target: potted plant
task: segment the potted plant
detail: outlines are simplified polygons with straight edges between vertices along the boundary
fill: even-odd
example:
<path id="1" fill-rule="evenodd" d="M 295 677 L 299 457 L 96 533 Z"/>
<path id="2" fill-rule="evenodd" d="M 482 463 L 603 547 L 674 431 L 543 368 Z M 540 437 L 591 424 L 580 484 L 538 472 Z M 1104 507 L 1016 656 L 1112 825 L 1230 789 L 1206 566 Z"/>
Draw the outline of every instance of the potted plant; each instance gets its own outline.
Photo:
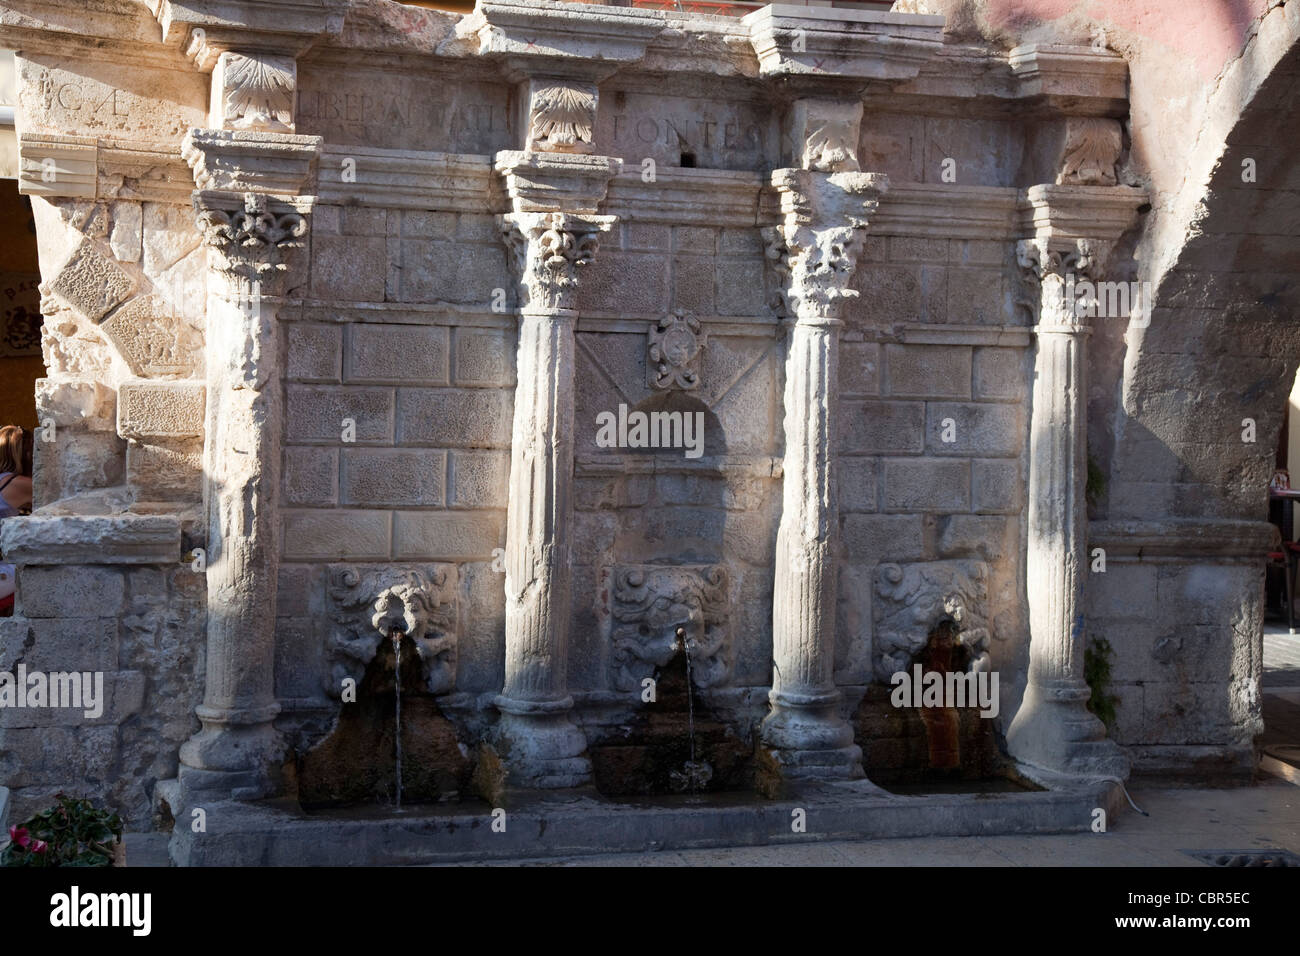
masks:
<path id="1" fill-rule="evenodd" d="M 0 854 L 0 865 L 45 867 L 56 866 L 97 866 L 124 865 L 123 825 L 118 813 L 94 807 L 89 800 L 71 798 L 59 792 L 55 805 L 9 828 L 9 843 Z"/>

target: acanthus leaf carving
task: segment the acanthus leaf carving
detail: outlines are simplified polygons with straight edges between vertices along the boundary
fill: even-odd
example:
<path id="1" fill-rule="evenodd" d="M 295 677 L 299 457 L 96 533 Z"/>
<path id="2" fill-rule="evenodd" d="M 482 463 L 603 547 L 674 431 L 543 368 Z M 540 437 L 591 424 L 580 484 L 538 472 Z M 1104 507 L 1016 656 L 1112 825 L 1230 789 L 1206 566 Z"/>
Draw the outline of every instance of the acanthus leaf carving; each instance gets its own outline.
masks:
<path id="1" fill-rule="evenodd" d="M 596 254 L 600 234 L 609 230 L 616 219 L 610 216 L 577 216 L 560 212 L 517 212 L 498 217 L 503 237 L 512 256 L 528 308 L 536 310 L 570 310 L 574 308 L 574 297 L 578 284 L 577 270 L 591 262 Z"/>
<path id="2" fill-rule="evenodd" d="M 195 193 L 193 202 L 199 230 L 213 257 L 212 263 L 220 272 L 249 281 L 265 282 L 288 268 L 285 257 L 288 250 L 304 247 L 308 224 L 306 215 L 308 206 L 272 199 L 262 194 L 204 190 Z"/>
<path id="3" fill-rule="evenodd" d="M 842 303 L 859 295 L 851 285 L 868 222 L 888 184 L 885 176 L 852 172 L 828 173 L 786 168 L 773 174 L 773 182 L 781 199 L 782 222 L 765 233 L 768 260 L 777 271 L 787 308 L 800 320 L 838 320 Z"/>
<path id="4" fill-rule="evenodd" d="M 329 651 L 333 662 L 327 690 L 336 697 L 346 677 L 359 682 L 381 643 L 395 628 L 413 642 L 422 663 L 429 693 L 444 694 L 454 690 L 457 664 L 457 639 L 455 607 L 457 572 L 455 565 L 439 564 L 402 567 L 388 566 L 366 567 L 335 565 L 329 567 L 330 615 L 334 625 L 329 638 Z"/>
<path id="5" fill-rule="evenodd" d="M 647 369 L 650 387 L 659 390 L 694 390 L 700 385 L 698 360 L 707 343 L 707 335 L 703 333 L 698 319 L 679 309 L 653 323 L 649 332 Z"/>
<path id="6" fill-rule="evenodd" d="M 722 685 L 730 678 L 732 646 L 729 617 L 729 577 L 725 566 L 638 565 L 601 569 L 601 604 L 598 610 L 606 629 L 611 650 L 610 667 L 615 687 L 626 692 L 641 689 L 641 681 L 669 663 L 678 650 L 677 628 L 682 628 L 693 684 L 701 690 Z"/>
<path id="7" fill-rule="evenodd" d="M 888 684 L 893 674 L 906 671 L 937 625 L 949 620 L 957 629 L 957 643 L 968 650 L 968 671 L 981 671 L 990 668 L 989 642 L 991 635 L 987 617 L 989 568 L 985 562 L 972 560 L 954 560 L 907 564 L 880 564 L 876 573 L 874 611 L 875 673 L 878 680 Z"/>
<path id="8" fill-rule="evenodd" d="M 531 96 L 527 149 L 556 152 L 593 152 L 593 131 L 597 106 L 598 93 L 595 87 L 583 87 L 567 84 L 555 84 L 539 87 Z"/>
<path id="9" fill-rule="evenodd" d="M 1016 305 L 1028 314 L 1029 323 L 1066 326 L 1079 325 L 1080 314 L 1088 310 L 1079 307 L 1087 304 L 1071 299 L 1070 290 L 1078 281 L 1094 282 L 1102 275 L 1113 247 L 1111 242 L 1090 238 L 1038 238 L 1021 240 L 1017 244 L 1017 262 L 1023 278 Z"/>

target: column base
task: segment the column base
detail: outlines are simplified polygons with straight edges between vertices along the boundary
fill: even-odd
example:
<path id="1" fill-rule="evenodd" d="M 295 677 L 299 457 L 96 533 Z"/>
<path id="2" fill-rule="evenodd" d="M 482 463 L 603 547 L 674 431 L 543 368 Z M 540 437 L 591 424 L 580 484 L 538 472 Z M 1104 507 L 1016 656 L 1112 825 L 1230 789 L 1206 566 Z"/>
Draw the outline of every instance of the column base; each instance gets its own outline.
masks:
<path id="1" fill-rule="evenodd" d="M 280 709 L 277 703 L 256 710 L 236 712 L 219 711 L 202 706 L 195 709 L 203 725 L 201 730 L 180 747 L 180 765 L 177 776 L 185 805 L 190 806 L 199 801 L 225 799 L 248 800 L 271 796 L 278 792 L 280 784 L 280 765 L 284 750 L 283 741 L 271 722 Z"/>
<path id="2" fill-rule="evenodd" d="M 507 784 L 517 787 L 539 789 L 558 789 L 579 787 L 591 783 L 592 775 L 585 734 L 571 721 L 569 714 L 573 704 L 571 696 L 558 701 L 524 701 L 498 696 L 494 702 L 501 712 L 497 733 L 507 771 Z"/>
<path id="3" fill-rule="evenodd" d="M 1127 779 L 1130 771 L 1130 759 L 1114 741 L 1107 738 L 1104 724 L 1085 707 L 1092 691 L 1083 681 L 1059 681 L 1047 685 L 1029 684 L 1022 704 L 1007 733 L 1007 747 L 1012 756 L 1029 764 L 1060 773 L 1082 776 L 1103 776 Z"/>
<path id="4" fill-rule="evenodd" d="M 768 696 L 772 709 L 761 726 L 761 741 L 772 749 L 783 776 L 789 779 L 860 779 L 864 777 L 861 748 L 855 744 L 852 727 L 839 715 L 840 697 L 838 691 L 820 694 L 800 695 L 771 691 Z"/>

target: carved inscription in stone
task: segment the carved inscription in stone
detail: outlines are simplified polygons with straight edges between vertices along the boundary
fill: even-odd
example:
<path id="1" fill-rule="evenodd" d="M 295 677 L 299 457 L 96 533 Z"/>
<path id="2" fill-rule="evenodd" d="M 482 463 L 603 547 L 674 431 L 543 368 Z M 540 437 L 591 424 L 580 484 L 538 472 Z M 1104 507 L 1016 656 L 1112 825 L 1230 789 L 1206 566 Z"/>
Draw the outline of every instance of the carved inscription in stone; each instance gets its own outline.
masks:
<path id="1" fill-rule="evenodd" d="M 756 106 L 746 103 L 731 103 L 700 99 L 666 99 L 662 96 L 639 93 L 605 94 L 597 119 L 595 142 L 597 152 L 617 156 L 638 164 L 647 157 L 667 166 L 691 165 L 710 168 L 758 170 L 773 165 L 780 132 L 772 117 Z"/>
<path id="2" fill-rule="evenodd" d="M 28 132 L 112 134 L 167 140 L 178 139 L 189 129 L 207 124 L 207 77 L 194 73 L 166 70 L 135 70 L 130 83 L 121 80 L 121 67 L 85 59 L 69 62 L 65 70 L 62 60 L 38 62 L 20 57 L 18 61 L 20 99 L 19 106 Z"/>
<path id="3" fill-rule="evenodd" d="M 84 317 L 96 322 L 123 301 L 134 289 L 135 281 L 109 257 L 100 252 L 93 240 L 85 237 L 50 285 L 51 291 Z"/>
<path id="4" fill-rule="evenodd" d="M 300 72 L 296 117 L 297 133 L 323 136 L 331 144 L 488 154 L 517 145 L 513 142 L 507 93 L 504 86 L 460 81 L 451 82 L 437 76 L 380 73 L 349 69 L 345 76 L 337 70 Z"/>
<path id="5" fill-rule="evenodd" d="M 203 337 L 200 331 L 167 309 L 159 296 L 140 296 L 128 302 L 101 323 L 100 328 L 113 344 L 133 374 L 146 377 L 188 376 L 200 373 L 203 366 Z"/>

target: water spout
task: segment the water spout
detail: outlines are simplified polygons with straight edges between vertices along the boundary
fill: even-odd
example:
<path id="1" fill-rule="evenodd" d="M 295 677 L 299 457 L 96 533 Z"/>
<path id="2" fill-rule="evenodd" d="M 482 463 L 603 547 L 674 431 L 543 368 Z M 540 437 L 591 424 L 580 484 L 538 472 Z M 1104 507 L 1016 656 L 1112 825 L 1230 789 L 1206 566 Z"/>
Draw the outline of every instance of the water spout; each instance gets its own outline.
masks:
<path id="1" fill-rule="evenodd" d="M 706 762 L 697 760 L 694 721 L 693 690 L 693 679 L 690 650 L 684 626 L 678 626 L 676 630 L 676 638 L 685 656 L 688 711 L 689 757 L 682 771 L 674 771 L 669 774 L 675 789 L 697 791 L 707 785 L 712 776 L 712 767 Z"/>
<path id="2" fill-rule="evenodd" d="M 402 784 L 402 736 L 401 713 L 401 641 L 403 634 L 402 629 L 397 626 L 392 626 L 389 631 L 389 636 L 393 644 L 395 656 L 394 672 L 396 697 L 395 710 L 395 755 L 396 759 L 395 778 L 395 807 L 397 811 L 401 812 Z"/>

